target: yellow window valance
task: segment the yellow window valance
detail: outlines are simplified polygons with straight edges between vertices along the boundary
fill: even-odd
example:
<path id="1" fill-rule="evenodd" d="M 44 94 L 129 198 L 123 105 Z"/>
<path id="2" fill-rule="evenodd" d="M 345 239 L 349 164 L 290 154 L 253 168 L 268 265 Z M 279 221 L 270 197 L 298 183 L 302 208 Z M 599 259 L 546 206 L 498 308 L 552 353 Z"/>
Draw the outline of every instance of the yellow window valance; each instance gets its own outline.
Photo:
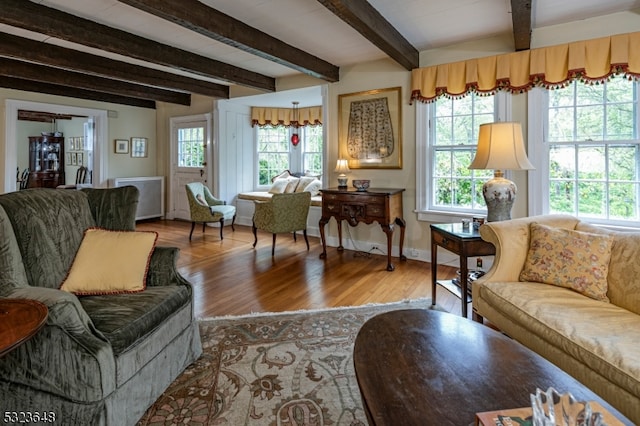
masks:
<path id="1" fill-rule="evenodd" d="M 599 82 L 604 81 L 614 74 L 621 74 L 634 79 L 640 78 L 640 32 L 636 32 L 577 42 L 451 63 L 419 68 L 412 71 L 412 101 L 431 102 L 441 96 L 463 96 L 472 91 L 489 94 L 501 90 L 517 93 L 526 92 L 536 85 L 550 88 L 563 86 L 574 80 L 590 82 Z"/>
<path id="2" fill-rule="evenodd" d="M 282 125 L 286 126 L 297 125 L 301 126 L 310 125 L 322 125 L 322 106 L 313 106 L 311 107 L 304 107 L 298 108 L 298 124 L 293 119 L 293 108 L 256 107 L 251 107 L 251 126 Z"/>

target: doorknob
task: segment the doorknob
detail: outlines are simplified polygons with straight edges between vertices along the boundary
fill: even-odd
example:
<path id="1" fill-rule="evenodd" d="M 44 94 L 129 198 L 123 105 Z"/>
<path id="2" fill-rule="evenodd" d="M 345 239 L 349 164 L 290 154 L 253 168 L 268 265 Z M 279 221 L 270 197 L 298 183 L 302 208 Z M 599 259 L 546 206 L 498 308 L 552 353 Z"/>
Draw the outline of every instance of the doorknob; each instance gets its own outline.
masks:
<path id="1" fill-rule="evenodd" d="M 202 177 L 204 174 L 204 170 L 202 169 L 200 169 L 200 176 Z"/>

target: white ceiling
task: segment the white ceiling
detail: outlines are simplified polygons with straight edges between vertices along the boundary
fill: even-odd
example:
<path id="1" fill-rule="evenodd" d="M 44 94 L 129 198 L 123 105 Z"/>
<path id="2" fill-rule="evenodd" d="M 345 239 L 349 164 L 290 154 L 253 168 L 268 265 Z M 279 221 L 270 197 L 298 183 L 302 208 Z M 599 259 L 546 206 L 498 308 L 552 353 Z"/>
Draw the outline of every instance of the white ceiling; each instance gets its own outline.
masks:
<path id="1" fill-rule="evenodd" d="M 340 67 L 386 57 L 384 53 L 316 0 L 200 0 L 201 2 L 281 40 Z M 440 47 L 464 41 L 512 33 L 510 0 L 367 0 L 419 51 Z M 114 0 L 36 0 L 35 2 L 166 44 L 276 78 L 298 74 L 295 70 L 254 56 L 191 31 Z M 639 8 L 640 0 L 533 0 L 533 29 Z M 120 56 L 0 24 L 1 31 L 108 57 L 123 60 Z M 176 73 L 175 70 L 126 58 L 128 62 Z"/>

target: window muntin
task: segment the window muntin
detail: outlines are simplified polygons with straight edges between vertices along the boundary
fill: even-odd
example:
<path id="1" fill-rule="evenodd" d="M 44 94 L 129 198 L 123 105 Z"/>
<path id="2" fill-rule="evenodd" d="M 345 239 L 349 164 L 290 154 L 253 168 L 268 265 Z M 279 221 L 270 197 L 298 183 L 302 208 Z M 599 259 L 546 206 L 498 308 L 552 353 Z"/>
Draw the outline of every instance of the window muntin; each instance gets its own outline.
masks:
<path id="1" fill-rule="evenodd" d="M 594 85 L 575 82 L 564 88 L 547 91 L 547 112 L 545 144 L 547 154 L 544 160 L 548 161 L 548 174 L 547 213 L 566 213 L 595 222 L 631 225 L 640 221 L 638 206 L 640 190 L 640 155 L 638 133 L 637 83 L 621 78 L 614 78 L 603 84 Z"/>
<path id="2" fill-rule="evenodd" d="M 205 126 L 196 125 L 198 126 L 182 126 L 177 129 L 178 159 L 178 167 L 193 168 L 201 168 L 204 162 L 205 156 L 205 148 L 206 144 L 205 137 Z"/>
<path id="3" fill-rule="evenodd" d="M 300 136 L 300 142 L 296 148 L 290 142 L 292 129 L 284 126 L 258 126 L 256 132 L 257 148 L 258 176 L 258 186 L 266 186 L 271 184 L 271 179 L 285 170 L 298 171 L 314 175 L 323 175 L 323 153 L 324 147 L 322 126 L 307 126 L 298 128 L 297 131 Z"/>
<path id="4" fill-rule="evenodd" d="M 491 171 L 467 169 L 475 155 L 479 125 L 496 121 L 495 97 L 471 94 L 465 97 L 453 99 L 443 97 L 430 105 L 431 117 L 429 153 L 432 173 L 427 178 L 431 184 L 427 185 L 430 194 L 428 209 L 433 210 L 474 213 L 484 213 L 486 208 L 482 194 L 482 185 L 492 175 Z"/>
<path id="5" fill-rule="evenodd" d="M 318 176 L 323 175 L 323 130 L 322 126 L 317 125 L 315 126 L 307 126 L 303 128 L 302 144 L 303 146 L 303 166 L 302 170 L 307 174 Z"/>
<path id="6" fill-rule="evenodd" d="M 259 185 L 268 185 L 272 177 L 275 176 L 285 170 L 289 169 L 289 146 L 288 129 L 283 126 L 264 126 L 258 128 L 257 133 Z"/>

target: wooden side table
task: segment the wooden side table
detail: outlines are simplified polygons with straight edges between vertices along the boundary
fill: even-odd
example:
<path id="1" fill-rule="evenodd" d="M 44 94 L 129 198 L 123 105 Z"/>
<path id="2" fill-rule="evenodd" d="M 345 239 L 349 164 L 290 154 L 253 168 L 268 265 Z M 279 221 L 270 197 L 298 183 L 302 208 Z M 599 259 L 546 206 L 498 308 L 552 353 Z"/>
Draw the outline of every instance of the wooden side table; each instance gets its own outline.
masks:
<path id="1" fill-rule="evenodd" d="M 440 285 L 461 299 L 462 307 L 462 316 L 467 318 L 467 305 L 471 300 L 470 289 L 468 283 L 468 257 L 495 255 L 495 247 L 490 243 L 483 240 L 471 224 L 468 229 L 463 229 L 462 223 L 450 223 L 448 224 L 434 224 L 430 225 L 431 231 L 431 263 L 432 285 L 432 304 L 436 305 L 436 285 Z M 458 255 L 460 259 L 460 274 L 459 285 L 451 280 L 437 280 L 437 251 L 438 245 Z"/>
<path id="2" fill-rule="evenodd" d="M 0 299 L 0 357 L 11 351 L 31 337 L 44 326 L 48 315 L 48 310 L 45 304 L 33 300 L 21 299 Z"/>
<path id="3" fill-rule="evenodd" d="M 342 243 L 342 221 L 345 220 L 354 227 L 361 222 L 368 224 L 378 222 L 387 237 L 387 271 L 393 271 L 395 268 L 391 261 L 392 237 L 395 225 L 400 226 L 399 258 L 404 261 L 407 257 L 403 255 L 403 246 L 406 224 L 403 215 L 402 194 L 406 189 L 376 188 L 371 188 L 366 191 L 357 191 L 351 188 L 328 188 L 321 190 L 322 196 L 322 214 L 319 224 L 320 235 L 323 249 L 320 258 L 326 258 L 325 226 L 332 216 L 337 220 L 339 241 L 338 251 L 344 250 Z"/>

